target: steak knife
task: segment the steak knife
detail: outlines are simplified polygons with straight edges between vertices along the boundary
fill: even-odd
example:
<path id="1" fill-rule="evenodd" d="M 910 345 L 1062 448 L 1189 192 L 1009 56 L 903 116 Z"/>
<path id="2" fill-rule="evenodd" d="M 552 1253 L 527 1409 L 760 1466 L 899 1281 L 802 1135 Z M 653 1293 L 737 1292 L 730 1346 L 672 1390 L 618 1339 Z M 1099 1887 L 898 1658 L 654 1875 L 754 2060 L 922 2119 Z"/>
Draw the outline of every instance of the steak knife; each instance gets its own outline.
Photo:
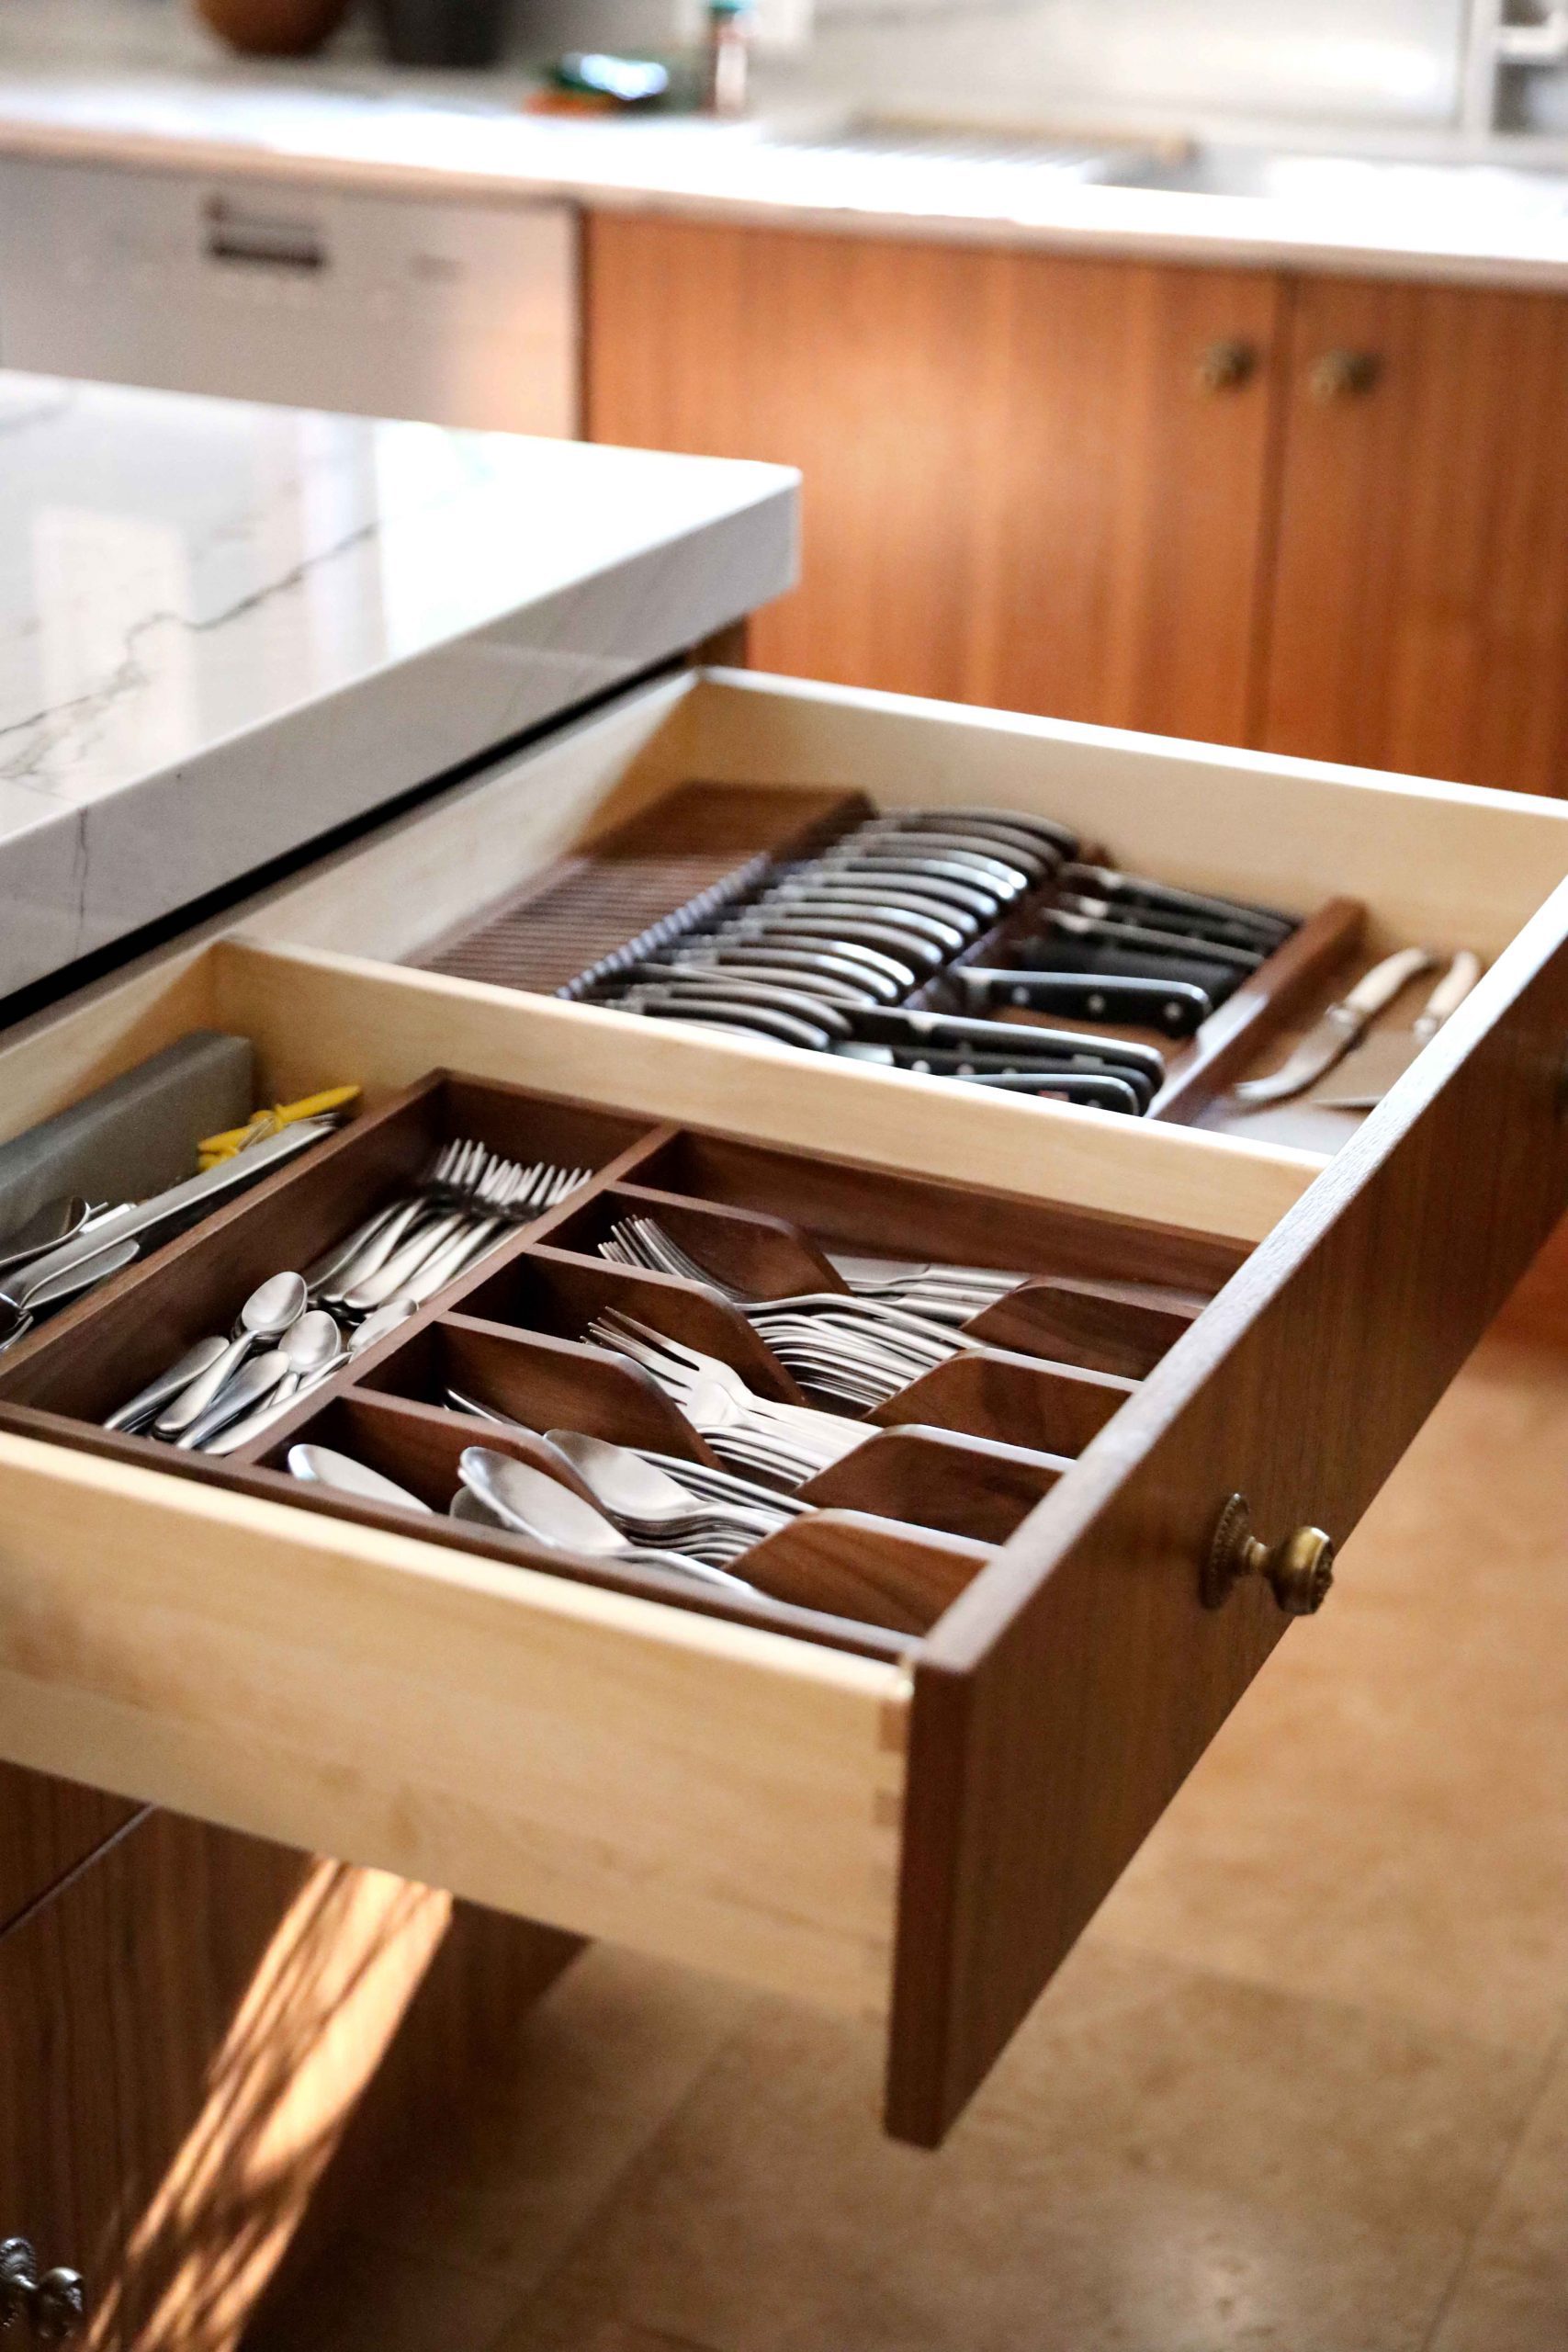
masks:
<path id="1" fill-rule="evenodd" d="M 852 1045 L 875 1047 L 879 1057 L 886 1052 L 955 1062 L 977 1057 L 988 1065 L 1018 1071 L 1042 1067 L 1115 1071 L 1150 1100 L 1167 1073 L 1158 1050 L 1135 1042 L 1091 1037 L 1075 1031 L 1054 1031 L 904 1007 L 858 1006 L 813 997 L 806 988 L 735 974 L 678 973 L 649 982 L 639 981 L 602 999 L 624 1010 L 669 1013 L 691 1005 L 694 1017 L 734 1021 L 751 1010 L 770 1015 L 764 1033 L 819 1051 L 849 1050 Z M 790 1026 L 782 1030 L 773 1024 L 778 1015 Z"/>
<path id="2" fill-rule="evenodd" d="M 1253 1108 L 1292 1098 L 1312 1086 L 1348 1053 L 1381 1012 L 1387 1009 L 1413 978 L 1431 968 L 1435 958 L 1423 947 L 1398 950 L 1372 967 L 1343 1000 L 1331 1005 L 1303 1039 L 1280 1069 L 1269 1076 L 1241 1082 L 1233 1090 L 1235 1101 Z"/>
<path id="3" fill-rule="evenodd" d="M 1012 951 L 1023 970 L 1055 976 L 1066 974 L 1137 979 L 1145 982 L 1179 981 L 1200 989 L 1215 1008 L 1232 994 L 1243 975 L 1197 956 L 1155 955 L 1064 935 L 1032 939 L 1015 946 Z"/>
<path id="4" fill-rule="evenodd" d="M 1142 923 L 1120 915 L 1096 902 L 1063 900 L 1048 907 L 1041 917 L 1047 932 L 1131 949 L 1145 950 L 1156 956 L 1197 955 L 1206 961 L 1226 967 L 1239 978 L 1256 970 L 1266 957 L 1258 948 L 1241 948 L 1180 930 L 1166 928 L 1151 920 Z"/>
<path id="5" fill-rule="evenodd" d="M 1059 877 L 1063 889 L 1112 902 L 1168 923 L 1171 916 L 1184 917 L 1183 925 L 1203 926 L 1206 935 L 1245 945 L 1254 943 L 1277 945 L 1299 928 L 1296 919 L 1282 912 L 1247 902 L 1190 891 L 1111 868 L 1078 863 L 1063 868 Z"/>
<path id="6" fill-rule="evenodd" d="M 1459 950 L 1409 1029 L 1378 1028 L 1353 1050 L 1325 1080 L 1314 1089 L 1312 1100 L 1328 1107 L 1367 1111 L 1375 1106 L 1435 1034 L 1457 1010 L 1482 976 L 1482 962 L 1472 951 Z"/>
<path id="7" fill-rule="evenodd" d="M 978 1014 L 1009 1006 L 1050 1014 L 1154 1028 L 1175 1038 L 1190 1037 L 1214 1009 L 1213 1001 L 1203 989 L 1184 980 L 1067 972 L 1019 971 L 970 966 L 958 967 L 946 976 L 945 985 L 959 995 L 966 1010 Z"/>

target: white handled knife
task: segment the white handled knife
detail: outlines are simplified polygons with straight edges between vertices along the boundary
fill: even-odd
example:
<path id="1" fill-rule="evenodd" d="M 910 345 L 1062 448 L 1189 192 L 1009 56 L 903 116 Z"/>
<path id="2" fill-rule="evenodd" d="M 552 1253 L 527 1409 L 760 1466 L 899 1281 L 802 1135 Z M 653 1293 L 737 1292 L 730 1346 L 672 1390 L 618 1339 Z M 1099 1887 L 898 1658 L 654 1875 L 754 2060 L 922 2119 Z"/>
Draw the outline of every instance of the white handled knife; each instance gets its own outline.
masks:
<path id="1" fill-rule="evenodd" d="M 1359 1041 L 1373 1020 L 1391 1004 L 1412 979 L 1432 967 L 1435 959 L 1426 948 L 1413 947 L 1398 950 L 1371 968 L 1341 1001 L 1332 1004 L 1303 1039 L 1282 1067 L 1270 1075 L 1236 1085 L 1233 1098 L 1247 1107 L 1259 1107 L 1301 1094 L 1335 1067 Z"/>
<path id="2" fill-rule="evenodd" d="M 1480 959 L 1468 949 L 1457 952 L 1410 1029 L 1381 1028 L 1362 1042 L 1313 1094 L 1312 1100 L 1327 1107 L 1366 1111 L 1375 1106 L 1435 1034 L 1458 1009 L 1480 978 L 1483 967 Z"/>

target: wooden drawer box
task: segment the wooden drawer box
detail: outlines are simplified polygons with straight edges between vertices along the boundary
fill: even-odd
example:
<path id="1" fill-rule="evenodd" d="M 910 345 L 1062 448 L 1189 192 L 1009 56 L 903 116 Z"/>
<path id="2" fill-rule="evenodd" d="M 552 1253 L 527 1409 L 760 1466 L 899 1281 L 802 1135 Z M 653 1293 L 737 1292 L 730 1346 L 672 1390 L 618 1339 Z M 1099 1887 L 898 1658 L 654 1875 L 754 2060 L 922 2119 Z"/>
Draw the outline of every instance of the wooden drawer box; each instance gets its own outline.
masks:
<path id="1" fill-rule="evenodd" d="M 1287 1625 L 1265 1577 L 1202 1589 L 1221 1507 L 1240 1493 L 1269 1545 L 1303 1526 L 1348 1536 L 1568 1199 L 1563 1074 L 1568 1045 L 1568 809 L 1494 795 L 750 676 L 715 673 L 646 689 L 13 1037 L 0 1052 L 0 1124 L 13 1133 L 194 1025 L 228 1026 L 254 1039 L 269 1094 L 358 1076 L 373 1112 L 435 1070 L 591 1105 L 669 1137 L 628 1183 L 843 1228 L 857 1216 L 969 1238 L 1060 1229 L 1213 1294 L 1003 1543 L 977 1558 L 928 1630 L 859 1644 L 422 1539 L 392 1514 L 345 1518 L 302 1507 L 278 1483 L 223 1484 L 78 1441 L 62 1414 L 0 1398 L 0 1756 L 888 2020 L 887 2128 L 924 2144 L 941 2137 Z M 819 1060 L 416 967 L 418 959 L 542 865 L 688 781 L 865 790 L 880 802 L 1010 805 L 1067 820 L 1164 877 L 1299 907 L 1350 891 L 1368 907 L 1366 952 L 1411 939 L 1480 950 L 1486 977 L 1401 1083 L 1334 1156 Z M 594 1231 L 589 1203 L 528 1276 L 555 1296 Z M 480 1351 L 499 1290 L 426 1342 Z M 420 1411 L 417 1369 L 353 1414 Z"/>

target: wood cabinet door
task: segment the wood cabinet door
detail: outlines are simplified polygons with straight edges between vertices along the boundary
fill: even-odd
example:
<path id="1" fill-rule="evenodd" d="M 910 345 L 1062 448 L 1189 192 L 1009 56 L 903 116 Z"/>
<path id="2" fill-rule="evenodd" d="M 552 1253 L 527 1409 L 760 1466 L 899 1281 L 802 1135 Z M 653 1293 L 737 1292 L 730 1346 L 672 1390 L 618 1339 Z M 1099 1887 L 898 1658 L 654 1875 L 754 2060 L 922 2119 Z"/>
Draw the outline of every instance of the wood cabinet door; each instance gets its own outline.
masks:
<path id="1" fill-rule="evenodd" d="M 1293 290 L 1276 580 L 1257 740 L 1266 748 L 1455 780 L 1550 794 L 1568 791 L 1568 299 L 1507 291 L 1310 278 Z"/>
<path id="2" fill-rule="evenodd" d="M 588 234 L 588 421 L 595 439 L 792 463 L 805 477 L 802 587 L 757 616 L 751 646 L 759 666 L 823 679 L 1211 739 L 1245 740 L 1265 535 L 1279 286 L 1271 277 L 758 228 L 595 215 Z"/>

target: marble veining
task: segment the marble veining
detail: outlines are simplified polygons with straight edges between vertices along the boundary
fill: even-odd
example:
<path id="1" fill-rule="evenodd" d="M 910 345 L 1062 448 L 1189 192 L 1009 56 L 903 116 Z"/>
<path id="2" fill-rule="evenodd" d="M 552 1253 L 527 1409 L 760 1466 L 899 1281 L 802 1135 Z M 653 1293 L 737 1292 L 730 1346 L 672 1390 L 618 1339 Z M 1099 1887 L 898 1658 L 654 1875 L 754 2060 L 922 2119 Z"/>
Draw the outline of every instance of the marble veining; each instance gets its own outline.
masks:
<path id="1" fill-rule="evenodd" d="M 788 585 L 794 566 L 795 478 L 784 470 L 11 376 L 0 378 L 0 995 L 52 972 L 700 639 Z"/>

